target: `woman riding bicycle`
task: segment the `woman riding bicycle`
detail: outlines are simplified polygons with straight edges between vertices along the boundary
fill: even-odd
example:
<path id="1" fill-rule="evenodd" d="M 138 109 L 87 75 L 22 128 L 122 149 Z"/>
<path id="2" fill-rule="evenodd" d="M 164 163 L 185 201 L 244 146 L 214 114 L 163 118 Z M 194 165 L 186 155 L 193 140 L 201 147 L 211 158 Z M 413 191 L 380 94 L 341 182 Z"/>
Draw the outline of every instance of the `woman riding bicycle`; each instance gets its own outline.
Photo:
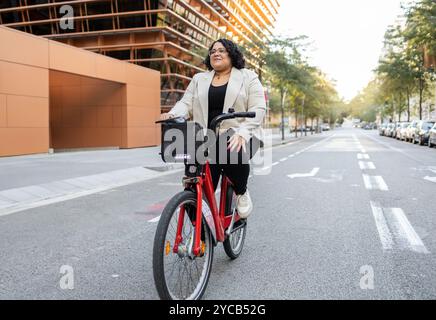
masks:
<path id="1" fill-rule="evenodd" d="M 226 120 L 222 122 L 220 131 L 221 137 L 230 138 L 227 142 L 229 146 L 223 151 L 228 154 L 226 158 L 238 161 L 219 161 L 219 143 L 217 143 L 216 161 L 211 161 L 210 165 L 213 183 L 216 190 L 222 172 L 229 178 L 233 185 L 237 198 L 237 207 L 240 218 L 246 219 L 251 213 L 253 207 L 250 195 L 247 189 L 247 184 L 250 171 L 250 166 L 248 162 L 256 152 L 262 139 L 262 131 L 261 126 L 266 110 L 266 105 L 263 87 L 256 73 L 245 68 L 245 60 L 240 50 L 234 42 L 226 39 L 220 39 L 213 43 L 204 62 L 209 71 L 194 76 L 183 97 L 169 112 L 161 115 L 161 120 L 177 117 L 191 118 L 205 128 L 210 128 L 211 122 L 216 116 L 228 112 L 231 107 L 237 112 L 256 112 L 256 117 L 252 119 L 236 119 Z"/>

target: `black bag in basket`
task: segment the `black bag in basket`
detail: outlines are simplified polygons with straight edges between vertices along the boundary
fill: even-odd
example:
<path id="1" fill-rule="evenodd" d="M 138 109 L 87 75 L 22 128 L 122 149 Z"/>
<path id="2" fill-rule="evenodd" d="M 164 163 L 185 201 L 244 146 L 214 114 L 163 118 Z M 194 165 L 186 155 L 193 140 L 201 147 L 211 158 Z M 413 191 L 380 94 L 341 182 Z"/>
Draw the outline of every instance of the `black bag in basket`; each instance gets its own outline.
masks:
<path id="1" fill-rule="evenodd" d="M 173 121 L 165 122 L 161 124 L 161 157 L 164 162 L 169 163 L 183 163 L 196 164 L 196 153 L 198 149 L 204 142 L 204 134 L 202 128 L 198 123 L 181 119 L 174 119 Z"/>

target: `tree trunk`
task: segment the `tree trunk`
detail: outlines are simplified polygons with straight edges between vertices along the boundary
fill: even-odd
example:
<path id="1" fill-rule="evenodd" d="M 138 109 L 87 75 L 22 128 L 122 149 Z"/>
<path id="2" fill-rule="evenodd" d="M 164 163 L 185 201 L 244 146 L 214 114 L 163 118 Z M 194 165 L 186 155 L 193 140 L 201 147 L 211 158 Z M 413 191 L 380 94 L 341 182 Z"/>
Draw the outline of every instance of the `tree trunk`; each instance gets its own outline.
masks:
<path id="1" fill-rule="evenodd" d="M 406 91 L 407 93 L 407 122 L 410 122 L 410 95 L 409 88 L 408 86 Z"/>
<path id="2" fill-rule="evenodd" d="M 307 117 L 304 115 L 303 114 L 304 118 L 304 128 L 305 136 L 307 136 Z"/>
<path id="3" fill-rule="evenodd" d="M 285 140 L 284 125 L 284 102 L 285 94 L 284 90 L 281 90 L 281 125 L 282 141 Z"/>
<path id="4" fill-rule="evenodd" d="M 420 93 L 419 100 L 419 119 L 422 120 L 422 108 L 423 96 L 424 86 L 423 79 L 420 79 L 419 84 L 419 89 Z"/>
<path id="5" fill-rule="evenodd" d="M 295 137 L 298 138 L 298 121 L 299 123 L 298 118 L 298 109 L 296 106 L 295 111 L 295 117 L 296 121 L 295 132 Z"/>

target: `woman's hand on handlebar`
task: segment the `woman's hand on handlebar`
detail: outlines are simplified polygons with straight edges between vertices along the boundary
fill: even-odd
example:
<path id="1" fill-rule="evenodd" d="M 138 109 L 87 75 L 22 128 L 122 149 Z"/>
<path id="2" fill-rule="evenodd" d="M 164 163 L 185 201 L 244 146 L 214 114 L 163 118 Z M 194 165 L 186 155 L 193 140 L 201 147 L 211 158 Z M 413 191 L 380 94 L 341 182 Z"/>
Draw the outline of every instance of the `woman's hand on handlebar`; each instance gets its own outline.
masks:
<path id="1" fill-rule="evenodd" d="M 232 153 L 235 149 L 238 154 L 241 149 L 242 148 L 245 153 L 246 151 L 246 143 L 245 139 L 241 136 L 237 134 L 234 134 L 230 139 L 228 148 Z"/>
<path id="2" fill-rule="evenodd" d="M 160 115 L 160 121 L 162 121 L 174 118 L 174 116 L 172 114 L 168 113 L 164 113 Z"/>

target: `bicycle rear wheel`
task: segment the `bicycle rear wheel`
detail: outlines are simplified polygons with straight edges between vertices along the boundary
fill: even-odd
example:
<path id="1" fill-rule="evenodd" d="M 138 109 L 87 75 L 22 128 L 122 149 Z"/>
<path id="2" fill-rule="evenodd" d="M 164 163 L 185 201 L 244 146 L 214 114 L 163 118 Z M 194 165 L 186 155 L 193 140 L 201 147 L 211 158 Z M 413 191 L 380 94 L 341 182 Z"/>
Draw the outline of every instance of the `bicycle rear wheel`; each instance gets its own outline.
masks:
<path id="1" fill-rule="evenodd" d="M 164 300 L 199 300 L 205 292 L 211 271 L 213 256 L 213 245 L 212 236 L 203 219 L 202 224 L 201 247 L 201 257 L 195 257 L 192 252 L 195 227 L 194 226 L 197 204 L 196 194 L 190 191 L 184 191 L 172 198 L 165 208 L 158 224 L 154 241 L 153 256 L 153 269 L 155 284 L 160 298 Z M 183 239 L 176 254 L 173 250 L 177 233 L 178 222 L 181 215 L 180 213 L 182 206 L 185 210 L 182 233 Z M 207 205 L 204 201 L 202 205 Z"/>
<path id="2" fill-rule="evenodd" d="M 246 220 L 240 220 L 234 225 L 233 230 L 234 230 L 227 238 L 223 243 L 224 249 L 228 257 L 233 260 L 237 259 L 240 255 L 242 251 L 245 240 L 247 228 L 247 224 Z M 230 185 L 227 192 L 227 201 L 226 212 L 231 213 L 236 209 L 236 195 L 232 187 Z"/>

